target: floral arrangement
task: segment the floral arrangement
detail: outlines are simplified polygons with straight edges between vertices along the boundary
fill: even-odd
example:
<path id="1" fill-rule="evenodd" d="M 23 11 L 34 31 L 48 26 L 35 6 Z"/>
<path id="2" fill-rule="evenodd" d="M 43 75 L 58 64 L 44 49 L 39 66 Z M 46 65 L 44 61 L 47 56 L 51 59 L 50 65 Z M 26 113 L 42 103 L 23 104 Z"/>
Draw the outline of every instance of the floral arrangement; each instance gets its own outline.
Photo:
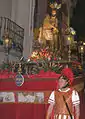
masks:
<path id="1" fill-rule="evenodd" d="M 32 52 L 31 56 L 27 59 L 22 61 L 16 62 L 18 63 L 14 62 L 16 63 L 12 63 L 6 64 L 4 61 L 3 63 L 0 67 L 0 69 L 1 71 L 8 70 L 8 72 L 12 72 L 11 71 L 15 73 L 18 73 L 19 65 L 20 63 L 21 65 L 21 73 L 24 74 L 39 74 L 39 72 L 43 70 L 45 72 L 53 72 L 57 74 L 59 74 L 63 68 L 67 66 L 71 68 L 72 68 L 73 71 L 75 76 L 78 76 L 83 73 L 85 74 L 85 67 L 81 65 L 82 64 L 77 61 L 78 60 L 73 59 L 71 62 L 64 60 L 63 61 L 62 54 L 60 51 L 51 52 L 53 51 L 51 51 L 47 48 L 44 49 L 36 50 Z"/>
<path id="2" fill-rule="evenodd" d="M 55 71 L 57 73 L 62 66 L 60 63 L 57 63 L 61 60 L 61 56 L 59 51 L 55 52 L 49 51 L 49 49 L 47 48 L 39 50 L 37 50 L 33 51 L 33 52 L 30 58 L 29 59 L 30 62 L 36 62 L 36 64 L 38 64 L 39 69 L 42 70 L 43 69 L 45 71 L 49 71 L 47 70 L 51 71 Z"/>
<path id="3" fill-rule="evenodd" d="M 43 60 L 47 58 L 49 61 L 51 58 L 52 52 L 50 52 L 46 49 L 42 49 L 39 51 L 37 50 L 33 51 L 31 56 L 30 59 L 34 60 L 43 59 Z"/>
<path id="4" fill-rule="evenodd" d="M 45 60 L 45 59 L 49 60 L 49 61 L 53 59 L 54 60 L 61 60 L 61 55 L 60 51 L 56 51 L 54 52 L 50 51 L 48 47 L 44 49 L 41 49 L 33 51 L 30 57 L 31 60 L 38 60 L 42 59 Z"/>
<path id="5" fill-rule="evenodd" d="M 37 65 L 39 69 L 39 71 L 42 70 L 46 71 L 44 72 L 50 71 L 58 73 L 60 73 L 63 68 L 68 65 L 70 67 L 71 67 L 74 73 L 74 75 L 78 76 L 79 75 L 83 72 L 83 67 L 82 69 L 81 63 L 80 63 L 77 61 L 73 59 L 71 62 L 67 61 L 65 61 L 62 59 L 62 55 L 60 51 L 52 52 L 48 50 L 50 49 L 46 48 L 45 49 L 37 50 L 33 51 L 33 52 L 30 58 L 30 61 L 35 62 L 36 62 Z"/>

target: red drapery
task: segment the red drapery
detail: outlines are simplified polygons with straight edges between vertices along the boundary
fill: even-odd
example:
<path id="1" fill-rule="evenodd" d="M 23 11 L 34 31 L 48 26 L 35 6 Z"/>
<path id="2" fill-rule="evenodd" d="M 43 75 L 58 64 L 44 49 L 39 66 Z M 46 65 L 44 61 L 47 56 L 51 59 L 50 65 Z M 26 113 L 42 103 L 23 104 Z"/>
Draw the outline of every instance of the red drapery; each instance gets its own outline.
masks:
<path id="1" fill-rule="evenodd" d="M 0 104 L 0 119 L 45 119 L 48 106 L 49 105 L 43 104 Z"/>
<path id="2" fill-rule="evenodd" d="M 9 74 L 3 73 L 5 74 L 0 74 L 0 91 L 43 91 L 52 90 L 56 88 L 56 79 L 57 75 L 53 73 L 47 72 L 48 73 L 42 72 L 39 74 L 34 76 L 30 76 L 31 79 L 28 78 L 21 87 L 16 86 L 15 79 L 9 79 Z M 0 104 L 0 119 L 44 119 L 46 118 L 46 114 L 48 106 L 48 104 L 36 104 L 26 103 L 20 104 L 22 103 L 16 103 L 8 104 L 2 103 L 4 104 Z M 55 80 L 48 80 L 52 78 Z M 15 75 L 11 75 L 14 76 L 15 78 Z M 37 80 L 34 79 L 38 78 L 37 79 Z M 41 79 L 42 77 L 42 81 Z M 40 82 L 39 80 L 40 78 Z"/>
<path id="3" fill-rule="evenodd" d="M 17 91 L 21 90 L 22 91 L 39 91 L 52 90 L 56 88 L 56 81 L 55 80 L 51 81 L 53 80 L 48 80 L 44 81 L 46 80 L 42 81 L 28 81 L 24 82 L 24 84 L 20 87 L 16 86 L 15 82 L 13 80 L 9 82 L 10 81 L 7 82 L 2 80 L 1 82 L 0 80 L 0 91 Z"/>
<path id="4" fill-rule="evenodd" d="M 38 74 L 40 75 L 31 76 L 30 78 L 32 79 L 26 79 L 26 80 L 22 86 L 20 87 L 16 86 L 15 80 L 13 79 L 8 79 L 6 78 L 7 79 L 1 78 L 0 81 L 0 91 L 42 91 L 53 90 L 57 88 L 56 85 L 56 79 L 58 75 L 56 75 L 52 73 L 48 72 L 48 75 L 46 72 L 45 74 L 42 72 L 41 71 L 42 75 Z M 28 104 L 24 103 L 23 104 L 17 103 L 13 103 L 15 104 L 0 104 L 0 119 L 45 119 L 48 106 L 48 104 L 32 104 L 30 103 L 31 104 L 26 103 Z M 35 78 L 38 80 L 33 79 Z M 37 79 L 41 78 L 40 79 L 40 80 Z M 44 80 L 41 80 L 42 79 Z"/>
<path id="5" fill-rule="evenodd" d="M 16 86 L 15 79 L 16 81 L 16 74 L 12 74 L 12 72 L 9 76 L 8 72 L 0 73 L 0 90 L 4 90 L 2 91 L 6 90 L 7 91 L 12 90 L 10 91 L 15 90 L 27 90 L 32 91 L 36 90 L 34 91 L 39 90 L 39 91 L 42 90 L 52 90 L 58 87 L 56 87 L 57 78 L 61 75 L 54 73 L 56 72 L 52 72 L 50 71 L 44 72 L 43 70 L 41 71 L 39 72 L 41 73 L 34 75 L 30 75 L 28 79 L 27 76 L 24 75 L 24 77 L 26 80 L 22 86 L 20 87 Z M 14 77 L 10 79 L 11 78 L 7 78 L 10 77 L 10 76 Z"/>

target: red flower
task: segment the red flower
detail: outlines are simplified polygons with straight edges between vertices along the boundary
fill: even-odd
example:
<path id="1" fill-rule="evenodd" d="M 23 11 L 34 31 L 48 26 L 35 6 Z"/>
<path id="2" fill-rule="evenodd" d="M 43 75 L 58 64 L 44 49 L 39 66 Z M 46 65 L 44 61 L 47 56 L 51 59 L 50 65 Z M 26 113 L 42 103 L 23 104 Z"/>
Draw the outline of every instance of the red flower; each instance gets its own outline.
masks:
<path id="1" fill-rule="evenodd" d="M 54 58 L 55 62 L 57 59 L 55 56 Z"/>

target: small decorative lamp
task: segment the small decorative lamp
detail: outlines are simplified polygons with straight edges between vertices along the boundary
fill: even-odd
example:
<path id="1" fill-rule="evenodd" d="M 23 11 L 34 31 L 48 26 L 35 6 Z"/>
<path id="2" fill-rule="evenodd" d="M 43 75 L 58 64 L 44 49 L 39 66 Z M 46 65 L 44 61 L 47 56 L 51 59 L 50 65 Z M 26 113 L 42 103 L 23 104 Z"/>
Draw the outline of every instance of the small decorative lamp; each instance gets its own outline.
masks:
<path id="1" fill-rule="evenodd" d="M 80 47 L 81 58 L 81 62 L 83 66 L 83 58 L 84 48 L 82 44 Z"/>
<path id="2" fill-rule="evenodd" d="M 9 38 L 5 38 L 7 39 L 4 39 L 4 43 L 6 48 L 10 47 L 9 46 Z"/>
<path id="3" fill-rule="evenodd" d="M 4 48 L 6 53 L 5 52 L 6 58 L 6 62 L 9 63 L 9 50 L 11 46 L 11 39 L 9 38 L 9 34 L 10 33 L 6 32 L 3 37 L 4 44 Z"/>
<path id="4" fill-rule="evenodd" d="M 81 53 L 83 53 L 84 49 L 82 44 L 82 46 L 80 48 Z"/>
<path id="5" fill-rule="evenodd" d="M 71 60 L 71 44 L 72 36 L 70 35 L 69 34 L 67 38 L 68 50 L 68 59 L 70 63 Z"/>

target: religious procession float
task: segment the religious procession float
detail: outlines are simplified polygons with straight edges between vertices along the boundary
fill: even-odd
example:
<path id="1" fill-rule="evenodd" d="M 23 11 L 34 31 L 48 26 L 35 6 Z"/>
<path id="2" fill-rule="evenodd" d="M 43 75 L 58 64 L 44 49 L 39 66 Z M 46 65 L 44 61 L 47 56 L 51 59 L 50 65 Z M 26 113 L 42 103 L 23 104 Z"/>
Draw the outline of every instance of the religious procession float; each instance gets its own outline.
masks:
<path id="1" fill-rule="evenodd" d="M 83 59 L 82 60 L 83 54 L 82 56 L 83 51 L 82 47 L 80 47 L 81 55 L 80 53 L 78 57 L 78 50 L 76 46 L 75 35 L 76 35 L 76 31 L 72 28 L 68 22 L 68 18 L 69 14 L 64 13 L 67 11 L 62 8 L 67 4 L 65 3 L 61 3 L 57 1 L 53 2 L 50 2 L 49 4 L 51 12 L 46 15 L 41 26 L 39 28 L 35 28 L 34 31 L 33 49 L 31 55 L 27 58 L 21 57 L 19 61 L 13 62 L 3 62 L 0 67 L 0 83 L 2 83 L 1 87 L 0 85 L 0 90 L 2 91 L 0 94 L 0 102 L 14 102 L 17 100 L 14 98 L 15 92 L 18 97 L 18 102 L 34 103 L 35 102 L 44 103 L 44 99 L 45 99 L 43 95 L 45 90 L 50 90 L 56 89 L 56 79 L 58 75 L 64 67 L 68 67 L 72 68 L 75 77 L 74 84 L 73 86 L 79 91 L 83 90 L 84 89 L 84 85 L 85 69 Z M 32 92 L 27 92 L 30 91 Z"/>

